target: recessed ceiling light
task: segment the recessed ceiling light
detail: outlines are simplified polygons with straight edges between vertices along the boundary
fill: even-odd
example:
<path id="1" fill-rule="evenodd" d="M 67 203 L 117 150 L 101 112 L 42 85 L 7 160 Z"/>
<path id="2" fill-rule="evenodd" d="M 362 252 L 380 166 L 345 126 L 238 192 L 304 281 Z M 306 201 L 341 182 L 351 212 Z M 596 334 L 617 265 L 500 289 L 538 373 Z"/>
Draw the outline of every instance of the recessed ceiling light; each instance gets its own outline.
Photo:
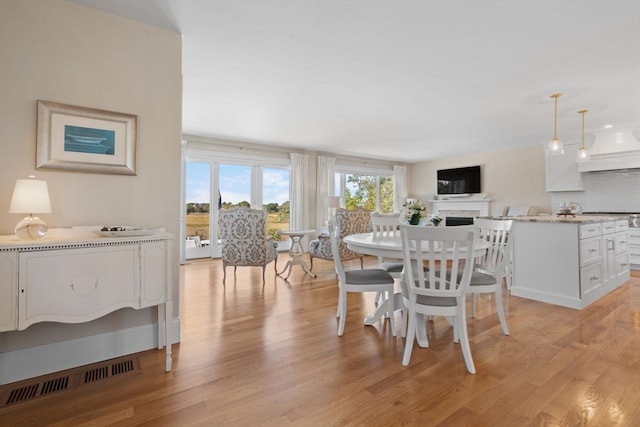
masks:
<path id="1" fill-rule="evenodd" d="M 612 124 L 608 124 L 603 127 L 606 129 L 608 129 L 613 127 L 613 126 Z"/>

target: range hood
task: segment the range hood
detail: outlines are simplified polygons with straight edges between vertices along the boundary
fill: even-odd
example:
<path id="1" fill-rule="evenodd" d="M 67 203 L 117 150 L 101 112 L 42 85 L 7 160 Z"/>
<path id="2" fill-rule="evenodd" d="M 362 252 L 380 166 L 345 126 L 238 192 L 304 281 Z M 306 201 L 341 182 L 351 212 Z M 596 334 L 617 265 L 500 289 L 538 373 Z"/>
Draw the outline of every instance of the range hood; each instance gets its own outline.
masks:
<path id="1" fill-rule="evenodd" d="M 640 126 L 634 125 L 605 130 L 592 133 L 595 138 L 592 146 L 588 148 L 590 152 L 591 159 L 586 162 L 578 163 L 578 168 L 579 172 L 584 172 L 610 170 L 627 169 L 640 168 Z"/>

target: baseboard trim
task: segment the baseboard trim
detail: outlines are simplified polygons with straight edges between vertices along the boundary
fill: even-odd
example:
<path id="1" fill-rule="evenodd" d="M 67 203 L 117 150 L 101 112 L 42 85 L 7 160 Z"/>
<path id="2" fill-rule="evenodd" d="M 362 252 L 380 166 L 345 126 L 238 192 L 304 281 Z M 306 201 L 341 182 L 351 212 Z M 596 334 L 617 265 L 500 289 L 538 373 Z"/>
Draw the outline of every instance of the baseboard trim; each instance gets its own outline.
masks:
<path id="1" fill-rule="evenodd" d="M 136 327 L 59 342 L 10 352 L 0 353 L 0 385 L 3 385 L 106 360 L 144 351 L 158 347 L 158 333 L 156 324 L 149 324 Z M 180 342 L 180 319 L 172 319 L 172 340 L 174 344 Z"/>

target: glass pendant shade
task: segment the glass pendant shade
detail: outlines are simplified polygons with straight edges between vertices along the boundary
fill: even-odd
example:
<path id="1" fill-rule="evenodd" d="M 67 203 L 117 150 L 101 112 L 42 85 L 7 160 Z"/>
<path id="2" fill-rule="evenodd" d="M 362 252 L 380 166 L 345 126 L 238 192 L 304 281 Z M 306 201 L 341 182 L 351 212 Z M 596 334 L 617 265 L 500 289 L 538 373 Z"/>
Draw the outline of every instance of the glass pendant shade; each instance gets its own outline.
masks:
<path id="1" fill-rule="evenodd" d="M 578 162 L 582 162 L 589 161 L 590 159 L 590 155 L 587 149 L 583 147 L 584 148 L 580 148 L 577 153 L 577 160 Z"/>
<path id="2" fill-rule="evenodd" d="M 554 135 L 552 140 L 548 143 L 547 150 L 548 155 L 559 155 L 564 154 L 564 148 L 562 144 L 557 137 L 557 102 L 558 98 L 562 95 L 561 93 L 551 94 L 551 98 L 554 99 Z"/>
<path id="3" fill-rule="evenodd" d="M 31 179 L 20 179 L 16 181 L 9 209 L 9 213 L 28 213 L 29 215 L 21 220 L 15 227 L 15 235 L 21 239 L 28 240 L 43 238 L 47 233 L 48 229 L 47 225 L 42 219 L 32 214 L 39 213 L 51 213 L 51 208 L 47 184 L 46 181 Z"/>
<path id="4" fill-rule="evenodd" d="M 582 115 L 581 139 L 581 143 L 577 155 L 576 162 L 585 162 L 590 160 L 590 155 L 588 151 L 585 146 L 584 139 L 584 114 L 589 110 L 581 110 L 577 112 Z"/>
<path id="5" fill-rule="evenodd" d="M 547 149 L 548 154 L 553 155 L 559 155 L 564 154 L 564 146 L 556 137 L 549 142 Z"/>

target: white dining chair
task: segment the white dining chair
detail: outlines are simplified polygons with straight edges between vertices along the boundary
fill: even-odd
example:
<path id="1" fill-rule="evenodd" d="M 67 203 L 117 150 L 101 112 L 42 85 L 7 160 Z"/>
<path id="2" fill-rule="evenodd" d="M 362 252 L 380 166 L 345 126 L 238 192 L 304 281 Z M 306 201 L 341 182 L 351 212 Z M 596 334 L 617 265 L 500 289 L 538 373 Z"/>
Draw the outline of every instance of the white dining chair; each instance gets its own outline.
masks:
<path id="1" fill-rule="evenodd" d="M 329 223 L 329 234 L 335 268 L 338 278 L 339 293 L 337 315 L 339 318 L 338 337 L 343 335 L 347 311 L 347 292 L 380 292 L 384 297 L 380 309 L 384 310 L 386 314 L 383 318 L 389 317 L 392 334 L 395 337 L 395 326 L 393 308 L 394 278 L 387 272 L 378 268 L 368 268 L 345 271 L 339 252 L 336 231 L 333 224 Z"/>
<path id="2" fill-rule="evenodd" d="M 424 316 L 445 316 L 453 326 L 453 337 L 455 342 L 459 342 L 467 370 L 472 374 L 476 373 L 469 344 L 466 320 L 465 294 L 470 282 L 473 266 L 473 254 L 475 230 L 473 226 L 446 227 L 429 227 L 401 225 L 402 250 L 405 270 L 401 284 L 404 304 L 408 311 L 408 326 L 402 363 L 405 367 L 409 364 L 415 339 L 420 347 L 428 348 L 428 341 Z M 427 270 L 413 266 L 426 265 Z"/>
<path id="3" fill-rule="evenodd" d="M 384 214 L 377 212 L 371 212 L 371 220 L 372 238 L 374 241 L 378 240 L 400 238 L 400 233 L 399 229 L 400 225 L 400 213 Z M 380 268 L 388 272 L 395 278 L 400 278 L 403 268 L 403 264 L 402 259 L 392 259 L 379 256 L 379 268 Z"/>
<path id="4" fill-rule="evenodd" d="M 478 230 L 478 238 L 488 241 L 491 245 L 482 257 L 477 257 L 468 290 L 471 295 L 471 316 L 475 318 L 476 300 L 476 294 L 487 293 L 493 294 L 498 316 L 504 335 L 509 335 L 509 331 L 504 310 L 502 294 L 503 286 L 503 281 L 506 277 L 511 257 L 513 240 L 510 235 L 513 220 L 496 220 L 475 218 L 474 225 Z"/>

